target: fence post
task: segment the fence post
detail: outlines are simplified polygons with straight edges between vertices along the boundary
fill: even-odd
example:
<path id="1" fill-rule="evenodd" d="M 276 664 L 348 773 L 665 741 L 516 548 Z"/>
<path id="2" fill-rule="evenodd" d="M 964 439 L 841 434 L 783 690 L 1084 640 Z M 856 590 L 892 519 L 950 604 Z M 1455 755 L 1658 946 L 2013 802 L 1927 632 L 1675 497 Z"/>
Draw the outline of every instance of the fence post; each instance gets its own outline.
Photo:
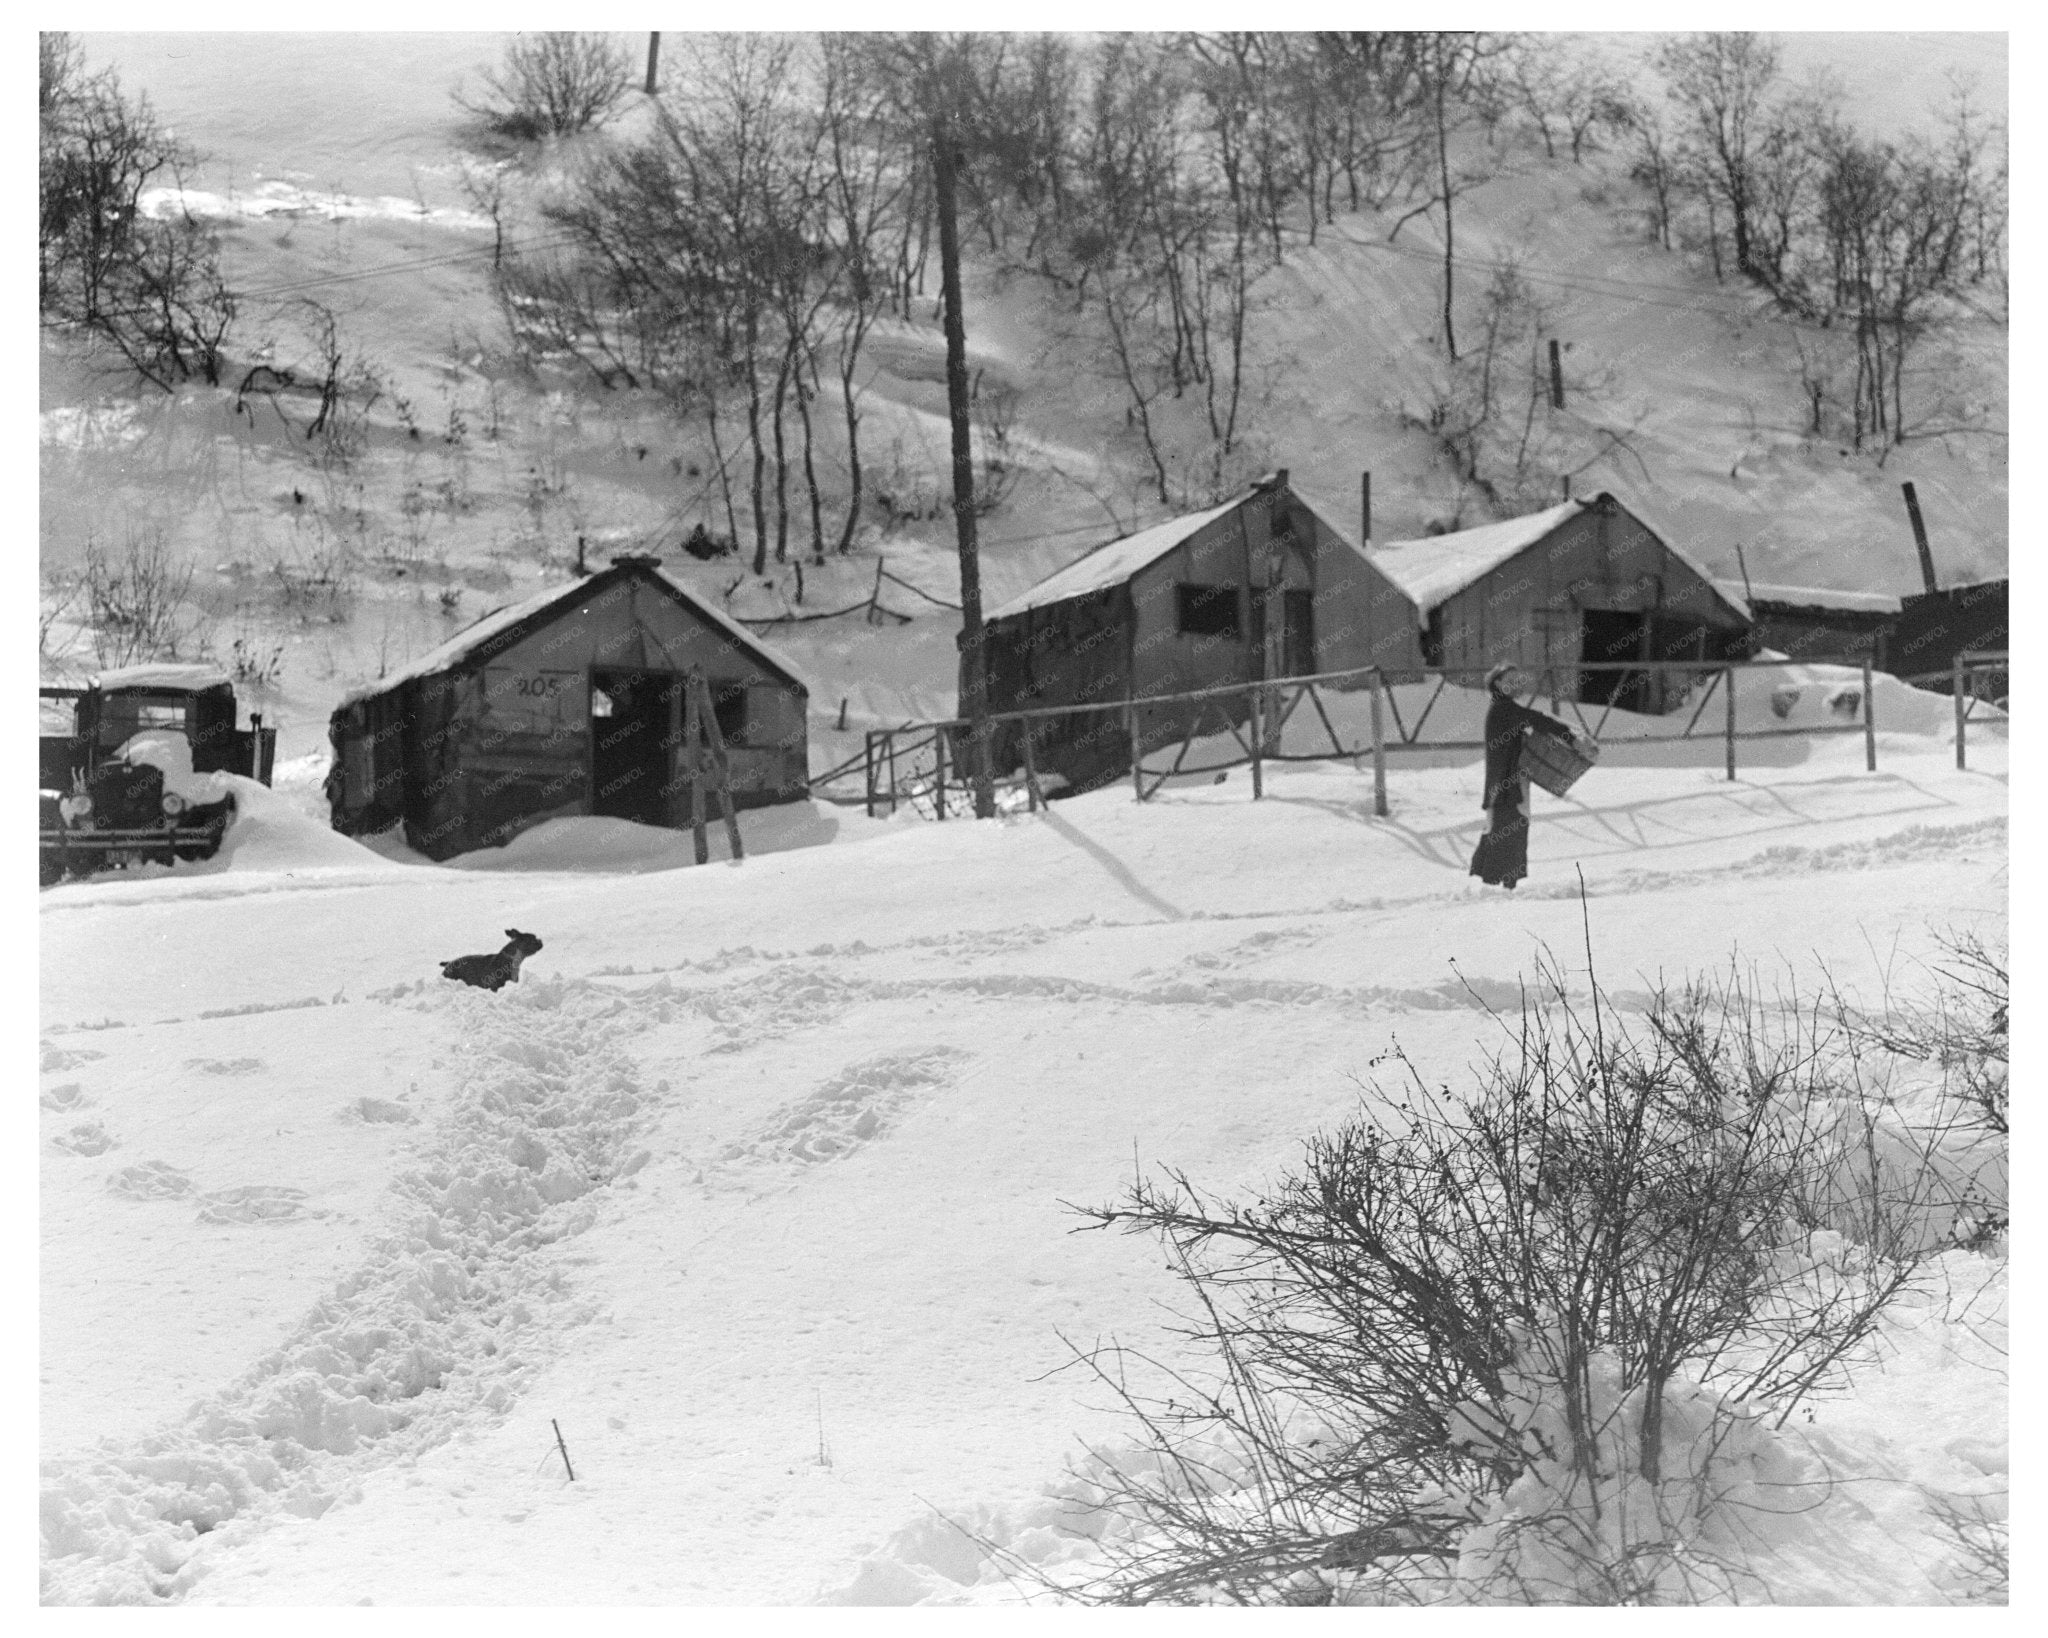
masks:
<path id="1" fill-rule="evenodd" d="M 1127 704 L 1126 712 L 1134 794 L 1134 799 L 1141 803 L 1145 798 L 1142 782 L 1141 749 L 1138 713 L 1135 702 Z"/>
<path id="2" fill-rule="evenodd" d="M 1726 778 L 1730 781 L 1736 780 L 1736 700 L 1735 696 L 1736 672 L 1732 666 L 1724 670 L 1725 694 Z"/>
<path id="3" fill-rule="evenodd" d="M 692 671 L 685 686 L 685 720 L 684 743 L 690 766 L 690 808 L 695 861 L 699 866 L 709 863 L 704 794 L 705 765 L 698 674 Z"/>
<path id="4" fill-rule="evenodd" d="M 1966 726 L 1965 671 L 1963 657 L 1959 654 L 1952 660 L 1952 683 L 1956 737 L 1955 744 L 1956 766 L 1959 771 L 1966 770 Z"/>
<path id="5" fill-rule="evenodd" d="M 1027 812 L 1035 813 L 1038 805 L 1038 784 L 1032 742 L 1032 720 L 1026 717 L 1022 723 L 1022 744 L 1027 790 Z"/>
<path id="6" fill-rule="evenodd" d="M 897 794 L 898 786 L 896 763 L 896 736 L 894 730 L 889 730 L 886 737 L 890 815 L 893 818 L 898 806 Z"/>
<path id="7" fill-rule="evenodd" d="M 875 818 L 876 777 L 875 731 L 871 729 L 865 731 L 865 761 L 864 771 L 865 787 L 864 808 L 867 818 Z"/>
<path id="8" fill-rule="evenodd" d="M 943 727 L 936 727 L 934 731 L 935 765 L 935 818 L 942 822 L 946 816 L 945 799 L 946 773 L 946 737 Z"/>
<path id="9" fill-rule="evenodd" d="M 1375 667 L 1372 679 L 1371 712 L 1371 729 L 1374 789 L 1374 811 L 1376 816 L 1385 817 L 1388 813 L 1382 698 L 1384 685 L 1383 674 Z"/>
<path id="10" fill-rule="evenodd" d="M 1865 730 L 1866 771 L 1877 771 L 1877 759 L 1874 717 L 1873 665 L 1867 659 L 1862 665 L 1863 681 L 1863 703 Z"/>
<path id="11" fill-rule="evenodd" d="M 1263 698 L 1263 691 L 1255 685 L 1248 693 L 1250 707 L 1248 721 L 1250 740 L 1253 795 L 1254 800 L 1262 798 L 1262 741 L 1261 726 Z"/>

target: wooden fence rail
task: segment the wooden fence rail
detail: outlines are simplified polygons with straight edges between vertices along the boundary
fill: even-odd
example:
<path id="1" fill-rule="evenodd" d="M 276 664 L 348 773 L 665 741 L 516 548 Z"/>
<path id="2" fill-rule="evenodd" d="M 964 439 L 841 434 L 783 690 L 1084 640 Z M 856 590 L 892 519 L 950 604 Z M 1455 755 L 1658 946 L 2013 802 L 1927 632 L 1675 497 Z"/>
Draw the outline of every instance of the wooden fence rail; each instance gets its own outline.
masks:
<path id="1" fill-rule="evenodd" d="M 1413 753 L 1484 750 L 1483 740 L 1424 737 L 1435 707 L 1458 678 L 1481 682 L 1489 667 L 1400 670 L 1365 667 L 1117 700 L 1045 706 L 990 715 L 991 727 L 1020 724 L 1024 767 L 997 779 L 999 811 L 1034 811 L 1047 799 L 1028 724 L 1045 719 L 1119 715 L 1129 740 L 1133 799 L 1145 802 L 1171 780 L 1251 767 L 1254 800 L 1263 797 L 1265 763 L 1346 759 L 1372 766 L 1375 814 L 1388 814 L 1387 761 Z M 1631 735 L 1615 744 L 1724 743 L 1726 778 L 1738 778 L 1737 744 L 1743 741 L 1862 734 L 1867 771 L 1877 770 L 1874 667 L 1863 663 L 1857 721 L 1797 728 L 1738 728 L 1737 679 L 1743 671 L 1782 672 L 1785 661 L 1630 661 L 1524 669 L 1535 682 L 1527 697 L 1548 697 L 1559 717 L 1597 740 L 1617 708 L 1613 700 L 1597 705 L 1564 696 L 1561 673 L 1677 674 L 1706 684 L 1679 706 L 1687 715 L 1677 733 Z M 863 751 L 810 781 L 814 797 L 862 807 L 871 815 L 907 807 L 935 819 L 972 813 L 971 791 L 955 758 L 966 720 L 953 718 L 867 730 Z M 1369 694 L 1369 732 L 1347 744 L 1324 701 L 1331 692 Z M 1186 731 L 1148 752 L 1144 749 L 1141 712 L 1186 710 Z M 1305 713 L 1315 719 L 1328 746 L 1280 750 L 1288 724 Z M 1190 765 L 1188 758 L 1204 738 L 1232 742 L 1227 759 Z M 1428 684 L 1431 690 L 1409 723 L 1393 689 Z M 1963 765 L 1963 724 L 1976 699 L 1958 688 L 1958 767 Z M 2004 654 L 1969 657 L 1985 673 L 2004 665 Z M 1703 727 L 1716 692 L 1724 701 L 1718 725 Z M 835 788 L 857 770 L 862 778 L 859 796 Z"/>

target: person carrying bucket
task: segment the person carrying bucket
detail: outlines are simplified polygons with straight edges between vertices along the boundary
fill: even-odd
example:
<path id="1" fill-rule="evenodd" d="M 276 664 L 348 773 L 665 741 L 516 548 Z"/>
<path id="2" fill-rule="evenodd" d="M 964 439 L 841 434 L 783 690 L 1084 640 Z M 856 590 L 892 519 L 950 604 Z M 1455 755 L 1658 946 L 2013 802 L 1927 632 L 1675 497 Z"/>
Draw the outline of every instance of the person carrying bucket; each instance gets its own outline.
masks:
<path id="1" fill-rule="evenodd" d="M 1566 724 L 1518 702 L 1512 693 L 1516 675 L 1510 664 L 1494 665 L 1485 678 L 1489 697 L 1485 723 L 1485 755 L 1482 805 L 1488 815 L 1488 827 L 1479 839 L 1468 871 L 1486 883 L 1513 889 L 1528 871 L 1529 777 L 1523 766 L 1523 750 L 1533 734 L 1576 748 L 1578 741 Z"/>

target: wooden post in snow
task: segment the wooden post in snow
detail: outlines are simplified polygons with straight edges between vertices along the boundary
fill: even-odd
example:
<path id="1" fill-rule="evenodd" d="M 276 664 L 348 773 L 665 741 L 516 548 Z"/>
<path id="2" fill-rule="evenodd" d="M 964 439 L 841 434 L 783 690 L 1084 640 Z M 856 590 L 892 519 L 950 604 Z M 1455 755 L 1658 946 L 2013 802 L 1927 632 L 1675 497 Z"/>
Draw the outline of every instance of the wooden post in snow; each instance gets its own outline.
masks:
<path id="1" fill-rule="evenodd" d="M 1552 408 L 1562 410 L 1565 406 L 1565 395 L 1561 365 L 1560 342 L 1553 336 L 1548 343 L 1548 351 Z"/>
<path id="2" fill-rule="evenodd" d="M 1952 686 L 1954 703 L 1956 768 L 1960 771 L 1966 770 L 1966 723 L 1965 670 L 1963 657 L 1959 654 L 1952 660 Z"/>
<path id="3" fill-rule="evenodd" d="M 702 752 L 698 674 L 692 671 L 685 684 L 685 715 L 684 746 L 690 769 L 690 803 L 695 862 L 701 866 L 709 862 L 703 787 L 705 760 Z"/>
<path id="4" fill-rule="evenodd" d="M 1371 712 L 1371 729 L 1374 789 L 1374 811 L 1376 816 L 1385 817 L 1389 812 L 1386 790 L 1385 748 L 1382 705 L 1384 685 L 1383 674 L 1375 667 L 1372 679 Z"/>
<path id="5" fill-rule="evenodd" d="M 1264 690 L 1256 686 L 1250 690 L 1250 704 L 1249 723 L 1253 795 L 1254 801 L 1262 798 L 1262 711 Z"/>
<path id="6" fill-rule="evenodd" d="M 1863 699 L 1866 757 L 1866 771 L 1876 771 L 1877 765 L 1874 713 L 1873 666 L 1867 658 L 1862 664 Z"/>
<path id="7" fill-rule="evenodd" d="M 1141 745 L 1137 705 L 1133 702 L 1126 705 L 1126 711 L 1134 794 L 1136 800 L 1142 803 L 1145 795 L 1142 782 Z"/>
<path id="8" fill-rule="evenodd" d="M 657 89 L 657 74 L 660 32 L 650 32 L 644 86 L 644 95 L 655 96 Z"/>
<path id="9" fill-rule="evenodd" d="M 1725 691 L 1726 778 L 1731 781 L 1736 780 L 1736 706 L 1735 689 L 1736 670 L 1731 666 L 1724 671 Z"/>
<path id="10" fill-rule="evenodd" d="M 946 737 L 943 727 L 934 727 L 935 777 L 934 795 L 935 799 L 935 818 L 942 822 L 946 816 Z"/>
<path id="11" fill-rule="evenodd" d="M 1022 746 L 1027 788 L 1027 811 L 1035 813 L 1039 804 L 1038 782 L 1032 743 L 1032 720 L 1027 718 L 1022 722 Z"/>

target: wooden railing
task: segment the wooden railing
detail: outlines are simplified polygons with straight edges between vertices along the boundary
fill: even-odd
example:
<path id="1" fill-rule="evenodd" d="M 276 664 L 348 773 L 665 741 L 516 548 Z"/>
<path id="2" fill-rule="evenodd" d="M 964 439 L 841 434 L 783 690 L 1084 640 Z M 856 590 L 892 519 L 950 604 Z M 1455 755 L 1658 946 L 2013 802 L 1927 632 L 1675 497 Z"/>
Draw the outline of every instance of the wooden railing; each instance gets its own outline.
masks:
<path id="1" fill-rule="evenodd" d="M 1266 763 L 1347 759 L 1372 768 L 1375 814 L 1387 815 L 1387 763 L 1407 753 L 1484 750 L 1483 740 L 1428 737 L 1429 723 L 1446 690 L 1460 683 L 1477 690 L 1489 668 L 1475 666 L 1396 670 L 1367 667 L 1104 702 L 1052 705 L 990 715 L 991 729 L 1021 724 L 1022 767 L 996 780 L 999 811 L 1034 810 L 1046 799 L 1029 725 L 1042 719 L 1098 715 L 1123 718 L 1134 798 L 1144 802 L 1169 781 L 1249 766 L 1254 800 L 1263 797 Z M 1687 680 L 1685 699 L 1663 719 L 1684 721 L 1674 733 L 1632 734 L 1616 744 L 1724 743 L 1726 778 L 1736 779 L 1740 741 L 1862 734 L 1867 771 L 1878 767 L 1873 665 L 1863 662 L 1856 721 L 1780 728 L 1738 728 L 1739 677 L 1747 671 L 1785 671 L 1788 661 L 1632 661 L 1520 667 L 1525 698 L 1546 699 L 1558 717 L 1597 740 L 1620 705 L 1580 702 L 1575 696 L 1584 673 L 1608 673 Z M 868 730 L 862 752 L 811 779 L 813 796 L 883 814 L 909 807 L 934 820 L 972 815 L 971 790 L 959 756 L 969 725 L 954 717 Z M 1328 694 L 1370 692 L 1367 727 L 1348 743 L 1326 705 Z M 1185 710 L 1185 727 L 1174 739 L 1145 748 L 1144 716 Z M 1328 744 L 1282 750 L 1284 730 L 1304 713 L 1314 718 Z M 1188 762 L 1201 741 L 1227 739 L 1233 748 L 1223 761 Z M 1409 722 L 1395 688 L 1424 684 L 1431 690 Z M 1958 766 L 1962 765 L 1962 724 L 1974 701 L 1958 690 Z M 2004 660 L 2003 654 L 1972 657 L 1988 673 Z M 1659 718 L 1630 712 L 1637 723 Z"/>

